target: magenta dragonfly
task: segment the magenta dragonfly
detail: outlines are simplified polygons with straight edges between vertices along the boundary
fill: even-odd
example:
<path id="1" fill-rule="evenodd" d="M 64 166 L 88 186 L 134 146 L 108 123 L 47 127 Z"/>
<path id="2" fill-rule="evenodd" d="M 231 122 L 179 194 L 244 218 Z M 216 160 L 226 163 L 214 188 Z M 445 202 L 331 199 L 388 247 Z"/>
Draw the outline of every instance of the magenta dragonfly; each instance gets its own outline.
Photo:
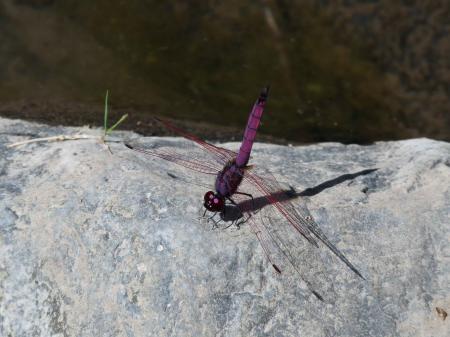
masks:
<path id="1" fill-rule="evenodd" d="M 247 222 L 259 241 L 268 260 L 276 272 L 280 274 L 287 268 L 293 268 L 317 298 L 324 299 L 316 290 L 311 277 L 304 276 L 309 273 L 305 267 L 309 264 L 304 261 L 299 262 L 294 253 L 298 244 L 292 237 L 304 237 L 309 245 L 315 248 L 319 247 L 318 240 L 326 246 L 358 276 L 364 278 L 361 274 L 339 250 L 332 244 L 312 218 L 305 207 L 297 207 L 291 202 L 292 193 L 283 189 L 274 176 L 267 171 L 248 164 L 253 144 L 267 100 L 269 87 L 263 89 L 251 111 L 239 151 L 235 152 L 209 143 L 176 127 L 167 121 L 157 119 L 163 126 L 197 144 L 207 158 L 190 153 L 185 154 L 165 148 L 146 149 L 124 144 L 132 150 L 169 161 L 194 171 L 216 176 L 215 181 L 215 191 L 207 191 L 204 196 L 204 206 L 206 211 L 220 214 L 221 219 L 230 219 L 238 223 Z M 255 216 L 257 209 L 270 208 L 273 212 L 268 216 Z M 246 214 L 245 220 L 240 222 L 236 220 Z M 237 209 L 239 216 L 230 216 L 231 213 L 236 214 Z M 298 234 L 290 233 L 293 229 Z"/>

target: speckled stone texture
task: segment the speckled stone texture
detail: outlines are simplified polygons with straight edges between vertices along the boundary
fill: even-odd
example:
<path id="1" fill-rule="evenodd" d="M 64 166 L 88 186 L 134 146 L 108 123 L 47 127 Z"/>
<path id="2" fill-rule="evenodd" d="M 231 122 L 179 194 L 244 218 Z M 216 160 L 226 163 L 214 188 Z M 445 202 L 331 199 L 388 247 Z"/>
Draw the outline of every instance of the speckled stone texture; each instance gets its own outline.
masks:
<path id="1" fill-rule="evenodd" d="M 365 281 L 357 277 L 321 245 L 319 249 L 321 259 L 310 261 L 305 253 L 305 263 L 321 265 L 327 273 L 318 276 L 333 287 L 333 300 L 325 302 L 318 301 L 295 274 L 277 275 L 268 263 L 254 235 L 244 223 L 241 229 L 214 230 L 201 217 L 204 185 L 213 185 L 214 177 L 194 174 L 169 162 L 145 157 L 129 150 L 120 142 L 110 143 L 112 154 L 96 140 L 84 140 L 33 144 L 11 149 L 5 144 L 30 138 L 80 132 L 98 134 L 99 130 L 52 127 L 0 118 L 0 336 L 278 336 L 450 336 L 450 321 L 437 316 L 436 306 L 450 312 L 450 144 L 424 139 L 377 143 L 369 146 L 345 145 L 332 143 L 295 147 L 255 144 L 251 163 L 266 166 L 286 185 L 304 192 L 298 202 L 305 204 L 323 231 L 366 277 Z M 114 136 L 147 146 L 163 146 L 190 152 L 192 145 L 186 140 L 174 138 L 144 138 L 125 132 Z M 353 174 L 372 167 L 379 170 L 363 175 Z M 223 145 L 237 150 L 237 143 Z"/>

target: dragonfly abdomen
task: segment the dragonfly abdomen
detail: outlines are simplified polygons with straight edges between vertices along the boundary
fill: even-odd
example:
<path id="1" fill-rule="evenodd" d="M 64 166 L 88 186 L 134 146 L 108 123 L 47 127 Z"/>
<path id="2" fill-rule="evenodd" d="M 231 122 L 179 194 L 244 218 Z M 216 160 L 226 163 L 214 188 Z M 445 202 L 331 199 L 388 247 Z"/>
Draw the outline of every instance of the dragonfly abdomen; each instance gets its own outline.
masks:
<path id="1" fill-rule="evenodd" d="M 236 164 L 240 167 L 246 166 L 249 160 L 252 147 L 257 131 L 264 109 L 265 104 L 267 99 L 269 87 L 264 88 L 255 104 L 254 105 L 250 114 L 246 128 L 244 134 L 243 140 L 240 149 L 236 158 Z"/>

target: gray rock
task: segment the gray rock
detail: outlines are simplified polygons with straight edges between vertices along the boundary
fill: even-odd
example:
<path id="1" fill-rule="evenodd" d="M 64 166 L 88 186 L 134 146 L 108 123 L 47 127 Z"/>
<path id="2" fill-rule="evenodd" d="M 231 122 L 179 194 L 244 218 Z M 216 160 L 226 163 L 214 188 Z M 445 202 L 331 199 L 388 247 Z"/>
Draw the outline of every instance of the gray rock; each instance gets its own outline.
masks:
<path id="1" fill-rule="evenodd" d="M 316 299 L 295 273 L 275 274 L 256 239 L 245 224 L 238 230 L 234 228 L 215 230 L 201 218 L 204 185 L 212 185 L 214 177 L 196 174 L 166 161 L 140 155 L 124 147 L 122 143 L 110 143 L 112 154 L 96 140 L 86 140 L 31 144 L 11 149 L 5 144 L 30 138 L 80 132 L 77 128 L 52 127 L 0 118 L 0 336 L 359 336 L 450 336 L 449 321 L 437 316 L 436 306 L 450 312 L 450 144 L 426 139 L 416 139 L 362 146 L 331 143 L 294 147 L 256 144 L 251 163 L 269 168 L 287 187 L 291 186 L 304 197 L 294 199 L 296 204 L 306 206 L 326 235 L 364 275 L 366 280 L 360 279 L 322 245 L 312 255 L 307 251 L 299 258 L 318 272 L 315 281 L 333 289 L 325 303 Z M 194 151 L 190 142 L 175 138 L 141 138 L 134 134 L 122 132 L 115 135 L 141 144 Z M 373 168 L 378 171 L 359 175 L 359 171 Z M 99 134 L 100 130 L 83 129 L 85 133 Z M 231 149 L 238 148 L 235 143 L 223 145 Z"/>

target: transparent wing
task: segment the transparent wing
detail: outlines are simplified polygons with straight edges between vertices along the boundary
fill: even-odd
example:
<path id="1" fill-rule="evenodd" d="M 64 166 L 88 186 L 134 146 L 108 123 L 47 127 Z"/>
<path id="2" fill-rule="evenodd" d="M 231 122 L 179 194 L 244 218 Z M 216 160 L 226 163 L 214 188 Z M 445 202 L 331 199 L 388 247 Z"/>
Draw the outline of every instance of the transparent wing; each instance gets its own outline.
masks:
<path id="1" fill-rule="evenodd" d="M 169 147 L 145 148 L 128 144 L 124 144 L 129 148 L 140 153 L 170 161 L 186 168 L 202 173 L 216 175 L 229 161 L 234 159 L 237 154 L 232 151 L 209 143 L 175 126 L 169 122 L 155 117 L 154 120 L 166 128 L 183 137 L 192 141 L 200 147 L 187 149 L 182 153 Z M 198 149 L 201 149 L 203 153 L 200 155 Z"/>
<path id="2" fill-rule="evenodd" d="M 303 240 L 297 235 L 293 235 L 292 228 L 282 219 L 268 215 L 263 212 L 259 215 L 259 219 L 253 221 L 257 223 L 258 228 L 265 238 L 266 251 L 270 254 L 272 260 L 277 266 L 280 273 L 289 273 L 291 279 L 297 282 L 299 278 L 306 286 L 318 299 L 328 302 L 334 302 L 336 295 L 333 282 L 330 278 L 330 273 L 321 255 L 321 251 L 314 246 Z"/>
<path id="3" fill-rule="evenodd" d="M 255 189 L 259 191 L 266 200 L 267 205 L 275 209 L 282 218 L 286 221 L 311 244 L 318 247 L 317 240 L 319 240 L 326 246 L 359 277 L 364 278 L 361 274 L 351 263 L 331 242 L 309 214 L 306 207 L 295 207 L 290 200 L 294 197 L 298 198 L 298 196 L 289 195 L 288 191 L 284 190 L 272 174 L 268 171 L 264 171 L 263 175 L 248 170 L 244 176 L 244 180 Z M 245 185 L 240 188 L 244 189 Z"/>
<path id="4" fill-rule="evenodd" d="M 320 263 L 324 260 L 320 255 L 321 251 L 315 246 L 304 240 L 292 230 L 292 226 L 272 207 L 264 207 L 258 210 L 254 213 L 250 213 L 248 198 L 239 194 L 232 198 L 238 202 L 239 207 L 245 206 L 241 209 L 247 218 L 245 223 L 255 235 L 258 240 L 267 259 L 277 273 L 284 276 L 283 281 L 291 282 L 297 286 L 300 279 L 310 292 L 316 296 L 319 300 L 330 303 L 334 302 L 336 296 L 333 283 L 329 276 L 329 271 L 325 263 Z"/>
<path id="5" fill-rule="evenodd" d="M 195 171 L 206 174 L 215 175 L 223 168 L 222 164 L 213 158 L 199 154 L 195 149 L 186 149 L 185 153 L 181 153 L 171 148 L 166 147 L 150 148 L 143 148 L 128 144 L 124 144 L 129 148 L 137 152 L 169 161 L 186 168 Z"/>
<path id="6" fill-rule="evenodd" d="M 236 158 L 237 154 L 236 152 L 214 145 L 203 140 L 194 135 L 187 132 L 175 126 L 171 123 L 163 119 L 155 118 L 155 120 L 166 128 L 183 137 L 194 142 L 199 146 L 210 153 L 211 155 L 215 157 L 217 161 L 221 163 L 223 167 L 228 161 Z"/>

